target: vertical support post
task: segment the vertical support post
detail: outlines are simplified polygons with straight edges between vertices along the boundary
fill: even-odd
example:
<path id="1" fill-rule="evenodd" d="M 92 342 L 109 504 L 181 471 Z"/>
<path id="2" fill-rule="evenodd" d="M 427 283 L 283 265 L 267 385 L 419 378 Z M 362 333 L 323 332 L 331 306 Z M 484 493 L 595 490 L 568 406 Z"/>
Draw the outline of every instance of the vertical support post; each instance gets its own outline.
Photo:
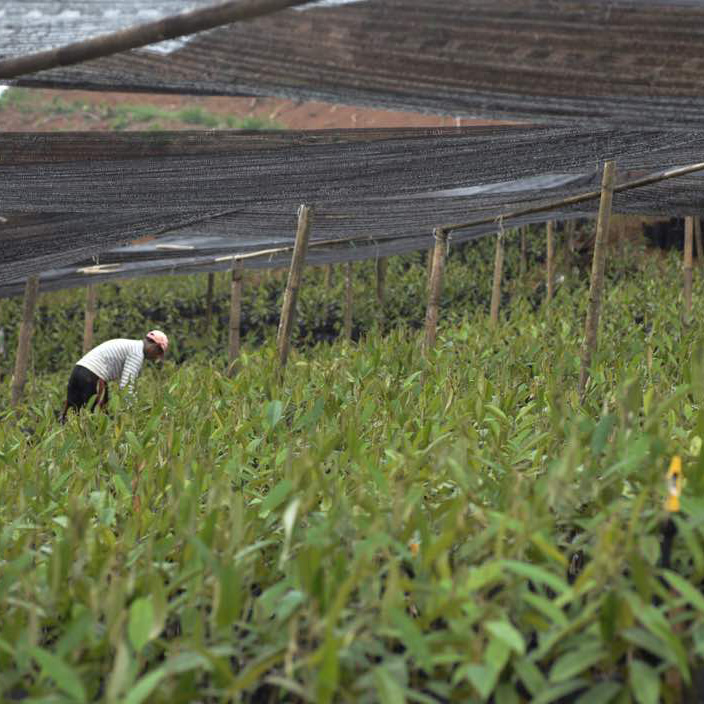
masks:
<path id="1" fill-rule="evenodd" d="M 298 224 L 294 249 L 286 288 L 284 294 L 281 317 L 277 337 L 277 347 L 280 365 L 283 369 L 287 362 L 290 345 L 290 339 L 294 323 L 298 293 L 300 286 L 308 245 L 309 236 L 313 217 L 313 212 L 310 206 L 303 204 L 298 209 Z"/>
<path id="2" fill-rule="evenodd" d="M 704 264 L 704 246 L 702 240 L 701 218 L 697 216 L 694 219 L 694 230 L 696 249 L 697 263 L 700 268 Z"/>
<path id="3" fill-rule="evenodd" d="M 243 262 L 239 259 L 235 259 L 231 271 L 231 292 L 229 317 L 228 374 L 232 375 L 240 350 L 241 305 L 243 272 Z"/>
<path id="4" fill-rule="evenodd" d="M 582 346 L 579 388 L 580 396 L 583 400 L 593 355 L 596 351 L 601 302 L 603 293 L 605 263 L 615 178 L 615 162 L 607 161 L 604 165 L 599 211 L 598 215 L 593 257 L 587 315 L 585 323 L 585 332 Z"/>
<path id="5" fill-rule="evenodd" d="M 353 309 L 353 262 L 349 261 L 346 264 L 345 291 L 344 333 L 345 340 L 352 340 Z"/>
<path id="6" fill-rule="evenodd" d="M 429 247 L 426 254 L 427 262 L 427 286 L 428 292 L 430 289 L 430 282 L 432 275 L 433 264 L 434 252 L 434 247 Z"/>
<path id="7" fill-rule="evenodd" d="M 520 228 L 520 273 L 523 277 L 527 272 L 528 267 L 527 252 L 527 232 L 529 226 L 525 225 Z"/>
<path id="8" fill-rule="evenodd" d="M 547 279 L 547 301 L 549 304 L 552 300 L 554 292 L 554 221 L 548 221 L 546 227 L 547 249 L 546 277 Z"/>
<path id="9" fill-rule="evenodd" d="M 212 324 L 214 291 L 215 275 L 212 271 L 211 273 L 208 273 L 207 282 L 206 305 L 206 310 L 205 329 L 206 333 L 210 333 Z"/>
<path id="10" fill-rule="evenodd" d="M 92 349 L 94 341 L 94 323 L 96 315 L 97 293 L 97 285 L 91 284 L 86 287 L 86 300 L 84 318 L 83 355 Z"/>
<path id="11" fill-rule="evenodd" d="M 11 402 L 13 406 L 17 405 L 21 399 L 27 376 L 31 340 L 33 331 L 34 315 L 38 296 L 39 284 L 38 277 L 34 276 L 27 279 L 25 290 L 22 321 L 19 332 L 17 351 L 11 389 Z"/>
<path id="12" fill-rule="evenodd" d="M 492 326 L 496 326 L 498 323 L 499 310 L 501 293 L 502 273 L 504 258 L 504 231 L 502 226 L 497 233 L 495 255 L 495 261 L 490 312 L 490 318 Z"/>
<path id="13" fill-rule="evenodd" d="M 333 264 L 329 264 L 325 266 L 324 284 L 327 289 L 331 288 L 333 284 Z"/>
<path id="14" fill-rule="evenodd" d="M 437 228 L 434 232 L 435 242 L 433 254 L 433 264 L 429 287 L 429 292 L 425 323 L 424 351 L 427 352 L 435 346 L 440 301 L 448 237 L 448 232 Z"/>
<path id="15" fill-rule="evenodd" d="M 683 288 L 684 306 L 684 320 L 687 325 L 691 319 L 692 301 L 692 283 L 693 275 L 692 271 L 693 251 L 694 230 L 695 228 L 694 217 L 685 217 L 685 232 L 684 253 L 683 272 L 684 284 Z"/>

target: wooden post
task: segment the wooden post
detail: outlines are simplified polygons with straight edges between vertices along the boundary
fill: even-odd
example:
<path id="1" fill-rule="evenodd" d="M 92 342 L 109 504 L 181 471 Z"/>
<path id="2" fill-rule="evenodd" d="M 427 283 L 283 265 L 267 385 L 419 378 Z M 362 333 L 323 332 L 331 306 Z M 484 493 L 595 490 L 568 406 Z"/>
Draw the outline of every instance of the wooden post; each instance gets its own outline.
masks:
<path id="1" fill-rule="evenodd" d="M 294 249 L 292 257 L 287 285 L 284 294 L 281 317 L 277 337 L 277 347 L 280 365 L 283 369 L 287 362 L 290 345 L 290 339 L 294 323 L 298 293 L 300 286 L 313 216 L 313 212 L 311 207 L 304 204 L 299 207 L 298 216 L 298 225 Z"/>
<path id="2" fill-rule="evenodd" d="M 236 361 L 239 355 L 240 347 L 241 309 L 243 270 L 243 262 L 235 258 L 231 272 L 231 292 L 229 322 L 229 358 L 228 374 L 232 375 Z"/>
<path id="3" fill-rule="evenodd" d="M 14 407 L 20 402 L 26 381 L 35 309 L 38 296 L 39 284 L 38 277 L 34 276 L 28 278 L 26 283 L 23 310 L 23 315 L 19 333 L 14 372 L 11 389 L 11 402 Z"/>
<path id="4" fill-rule="evenodd" d="M 333 285 L 333 264 L 328 264 L 325 268 L 324 284 L 326 288 L 330 289 Z"/>
<path id="5" fill-rule="evenodd" d="M 696 249 L 697 263 L 700 268 L 704 264 L 704 246 L 702 240 L 701 218 L 697 216 L 694 220 L 694 229 Z"/>
<path id="6" fill-rule="evenodd" d="M 345 294 L 344 330 L 345 339 L 352 340 L 353 309 L 353 262 L 349 261 L 346 265 Z"/>
<path id="7" fill-rule="evenodd" d="M 434 252 L 434 247 L 429 247 L 426 254 L 427 260 L 427 289 L 430 290 L 430 282 L 432 275 L 433 262 Z"/>
<path id="8" fill-rule="evenodd" d="M 97 293 L 97 285 L 91 284 L 86 287 L 86 299 L 84 320 L 83 355 L 92 349 L 94 342 L 94 323 L 96 315 Z"/>
<path id="9" fill-rule="evenodd" d="M 585 324 L 585 332 L 582 347 L 579 387 L 580 396 L 583 400 L 593 355 L 597 348 L 597 340 L 601 303 L 603 291 L 606 249 L 611 212 L 615 177 L 615 162 L 607 161 L 604 165 L 600 204 L 597 222 L 587 314 Z"/>
<path id="10" fill-rule="evenodd" d="M 546 266 L 547 288 L 547 301 L 549 304 L 552 300 L 554 291 L 554 225 L 553 221 L 548 221 L 546 226 L 547 248 L 547 261 Z"/>
<path id="11" fill-rule="evenodd" d="M 215 274 L 212 272 L 208 274 L 207 282 L 206 305 L 206 309 L 205 330 L 207 334 L 209 334 L 212 326 L 213 307 L 214 292 L 215 278 Z"/>
<path id="12" fill-rule="evenodd" d="M 495 259 L 490 314 L 491 325 L 495 327 L 498 323 L 499 310 L 501 293 L 502 273 L 504 257 L 504 232 L 502 227 L 497 234 L 496 242 Z"/>
<path id="13" fill-rule="evenodd" d="M 527 232 L 529 226 L 525 225 L 520 228 L 520 273 L 522 276 L 526 274 L 528 266 L 527 255 Z"/>
<path id="14" fill-rule="evenodd" d="M 685 323 L 689 323 L 691 319 L 692 301 L 692 280 L 693 276 L 692 271 L 694 228 L 695 230 L 694 217 L 685 217 L 685 224 L 684 260 L 683 264 L 684 286 L 684 319 Z"/>
<path id="15" fill-rule="evenodd" d="M 424 352 L 427 352 L 435 346 L 437 326 L 444 268 L 448 237 L 448 233 L 441 229 L 434 230 L 435 241 L 432 271 L 429 287 L 429 292 L 425 324 Z"/>

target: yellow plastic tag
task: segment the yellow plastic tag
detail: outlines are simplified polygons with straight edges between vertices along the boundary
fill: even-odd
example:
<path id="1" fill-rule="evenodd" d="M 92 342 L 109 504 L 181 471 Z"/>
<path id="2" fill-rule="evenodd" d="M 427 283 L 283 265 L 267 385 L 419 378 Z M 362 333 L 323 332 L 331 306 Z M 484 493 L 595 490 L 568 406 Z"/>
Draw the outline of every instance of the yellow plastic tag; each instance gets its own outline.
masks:
<path id="1" fill-rule="evenodd" d="M 680 498 L 682 486 L 682 465 L 680 456 L 674 456 L 671 461 L 666 477 L 667 489 L 668 495 L 665 503 L 665 507 L 668 512 L 679 512 L 680 508 Z"/>

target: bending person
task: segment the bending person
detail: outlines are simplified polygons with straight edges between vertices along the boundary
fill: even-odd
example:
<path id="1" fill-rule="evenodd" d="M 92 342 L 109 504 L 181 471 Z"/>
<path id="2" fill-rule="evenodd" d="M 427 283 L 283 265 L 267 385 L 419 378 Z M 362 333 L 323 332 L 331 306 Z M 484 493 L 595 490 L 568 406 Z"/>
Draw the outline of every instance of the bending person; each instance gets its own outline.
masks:
<path id="1" fill-rule="evenodd" d="M 65 422 L 69 407 L 78 411 L 87 404 L 91 398 L 96 397 L 91 410 L 106 405 L 108 397 L 107 382 L 119 380 L 119 388 L 129 387 L 131 389 L 134 381 L 139 375 L 145 358 L 151 360 L 162 360 L 168 347 L 168 338 L 162 331 L 154 330 L 147 334 L 144 340 L 120 339 L 112 339 L 97 346 L 81 358 L 74 367 L 68 382 L 67 397 L 61 417 L 61 423 Z"/>

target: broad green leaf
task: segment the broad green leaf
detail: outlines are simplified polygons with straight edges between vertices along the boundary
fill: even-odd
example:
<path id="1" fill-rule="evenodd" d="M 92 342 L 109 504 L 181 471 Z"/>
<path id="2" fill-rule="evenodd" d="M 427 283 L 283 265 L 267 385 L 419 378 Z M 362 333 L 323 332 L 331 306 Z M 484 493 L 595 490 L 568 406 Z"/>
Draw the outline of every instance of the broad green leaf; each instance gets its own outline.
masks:
<path id="1" fill-rule="evenodd" d="M 514 626 L 507 621 L 490 621 L 484 626 L 488 631 L 506 645 L 520 655 L 525 654 L 525 643 L 522 635 Z"/>
<path id="2" fill-rule="evenodd" d="M 673 588 L 677 590 L 687 601 L 701 613 L 704 613 L 704 597 L 699 590 L 694 587 L 686 580 L 676 573 L 670 570 L 663 570 L 663 575 Z"/>
<path id="3" fill-rule="evenodd" d="M 518 575 L 529 579 L 540 584 L 544 584 L 559 593 L 563 595 L 572 591 L 565 580 L 541 567 L 513 560 L 505 560 L 501 563 L 508 569 Z"/>
<path id="4" fill-rule="evenodd" d="M 128 633 L 130 641 L 136 652 L 140 652 L 149 641 L 152 630 L 154 618 L 154 611 L 151 599 L 142 597 L 135 600 L 130 607 L 128 626 Z"/>
<path id="5" fill-rule="evenodd" d="M 592 686 L 583 694 L 578 698 L 575 704 L 607 704 L 612 701 L 622 690 L 622 686 L 615 682 L 601 682 Z"/>
<path id="6" fill-rule="evenodd" d="M 600 648 L 595 650 L 593 647 L 588 646 L 566 653 L 556 660 L 550 671 L 550 681 L 554 683 L 562 682 L 570 679 L 582 673 L 602 660 L 606 655 Z"/>
<path id="7" fill-rule="evenodd" d="M 52 679 L 60 690 L 74 698 L 78 702 L 82 704 L 87 701 L 87 694 L 85 688 L 81 679 L 75 670 L 58 657 L 50 652 L 38 647 L 33 647 L 29 649 L 31 655 L 40 665 L 44 674 Z"/>
<path id="8" fill-rule="evenodd" d="M 632 660 L 629 666 L 629 682 L 633 693 L 638 704 L 657 704 L 660 700 L 660 679 L 654 669 L 640 660 Z"/>
<path id="9" fill-rule="evenodd" d="M 406 700 L 403 687 L 399 684 L 390 672 L 383 666 L 379 666 L 374 669 L 374 679 L 380 704 L 405 704 Z"/>

